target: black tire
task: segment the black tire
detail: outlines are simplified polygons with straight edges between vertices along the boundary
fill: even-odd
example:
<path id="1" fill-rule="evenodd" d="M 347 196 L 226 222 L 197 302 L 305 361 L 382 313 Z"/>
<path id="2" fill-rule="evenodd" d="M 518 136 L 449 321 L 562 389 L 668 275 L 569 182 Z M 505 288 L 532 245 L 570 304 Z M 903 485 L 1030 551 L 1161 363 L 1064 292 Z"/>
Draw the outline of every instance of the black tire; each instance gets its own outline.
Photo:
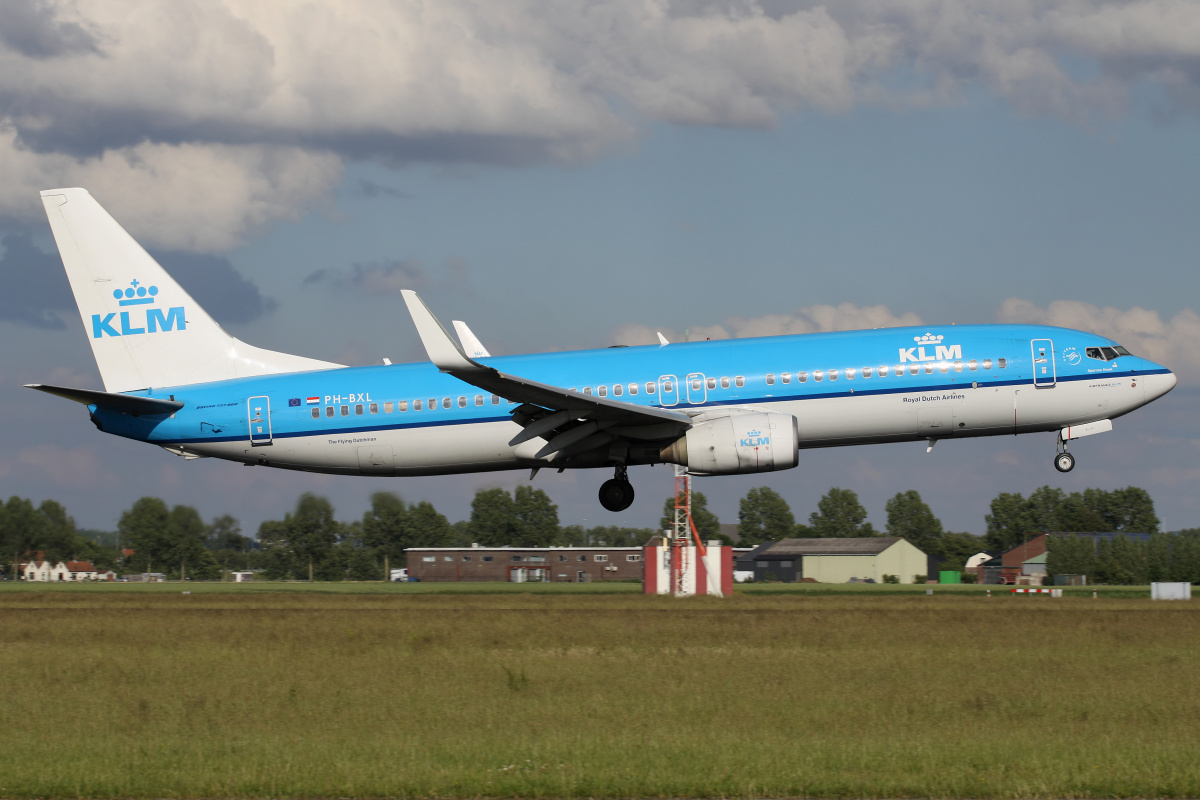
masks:
<path id="1" fill-rule="evenodd" d="M 619 512 L 627 509 L 632 505 L 635 494 L 633 486 L 629 482 L 613 478 L 607 481 L 600 487 L 599 498 L 601 505 L 607 510 L 613 512 Z"/>
<path id="2" fill-rule="evenodd" d="M 1070 453 L 1061 453 L 1056 455 L 1054 463 L 1056 470 L 1062 473 L 1068 473 L 1075 467 L 1075 459 Z"/>

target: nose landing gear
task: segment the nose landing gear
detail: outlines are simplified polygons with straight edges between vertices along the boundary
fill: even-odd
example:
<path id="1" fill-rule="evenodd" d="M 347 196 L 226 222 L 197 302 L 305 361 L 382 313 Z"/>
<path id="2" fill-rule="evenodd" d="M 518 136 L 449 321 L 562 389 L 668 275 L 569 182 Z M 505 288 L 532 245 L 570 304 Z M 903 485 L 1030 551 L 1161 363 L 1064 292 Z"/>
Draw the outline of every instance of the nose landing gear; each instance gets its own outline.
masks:
<path id="1" fill-rule="evenodd" d="M 633 502 L 635 495 L 634 489 L 627 476 L 627 469 L 625 465 L 617 465 L 615 469 L 615 476 L 601 485 L 599 492 L 599 499 L 602 506 L 608 511 L 617 512 L 627 509 Z"/>
<path id="2" fill-rule="evenodd" d="M 1057 445 L 1058 452 L 1054 460 L 1054 465 L 1057 470 L 1062 473 L 1068 473 L 1075 467 L 1075 459 L 1071 454 L 1067 452 L 1067 443 L 1062 437 L 1061 431 L 1058 436 Z"/>

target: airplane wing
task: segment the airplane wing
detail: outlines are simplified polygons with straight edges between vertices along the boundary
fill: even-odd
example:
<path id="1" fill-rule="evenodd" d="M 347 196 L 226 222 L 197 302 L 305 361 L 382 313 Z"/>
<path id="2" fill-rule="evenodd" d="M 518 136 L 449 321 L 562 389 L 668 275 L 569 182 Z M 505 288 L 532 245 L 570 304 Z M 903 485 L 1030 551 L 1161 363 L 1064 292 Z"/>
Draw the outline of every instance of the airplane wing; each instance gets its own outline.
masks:
<path id="1" fill-rule="evenodd" d="M 101 408 L 135 416 L 172 414 L 184 406 L 183 402 L 123 394 L 38 384 L 29 384 L 24 387 L 44 392 L 87 405 L 94 405 Z"/>
<path id="2" fill-rule="evenodd" d="M 513 413 L 514 421 L 526 428 L 509 443 L 513 446 L 540 436 L 549 442 L 535 455 L 539 458 L 554 454 L 557 462 L 621 439 L 644 441 L 676 438 L 691 427 L 690 416 L 679 411 L 640 405 L 581 393 L 504 373 L 469 358 L 414 291 L 404 290 L 402 294 L 430 360 L 441 371 L 472 385 L 521 404 Z"/>

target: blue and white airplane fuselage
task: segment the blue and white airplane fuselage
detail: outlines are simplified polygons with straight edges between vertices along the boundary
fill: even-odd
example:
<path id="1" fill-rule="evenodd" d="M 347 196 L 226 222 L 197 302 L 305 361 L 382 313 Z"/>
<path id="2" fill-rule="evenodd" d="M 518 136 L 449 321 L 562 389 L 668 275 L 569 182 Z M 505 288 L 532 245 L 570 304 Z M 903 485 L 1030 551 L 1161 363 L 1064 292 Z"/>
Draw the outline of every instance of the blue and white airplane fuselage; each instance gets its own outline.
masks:
<path id="1" fill-rule="evenodd" d="M 927 326 L 492 357 L 460 322 L 455 342 L 414 293 L 404 295 L 432 363 L 346 367 L 255 349 L 226 335 L 82 189 L 42 193 L 107 392 L 36 386 L 87 404 L 96 425 L 105 432 L 161 446 L 177 454 L 324 473 L 411 476 L 543 467 L 616 469 L 600 496 L 605 506 L 618 511 L 633 500 L 625 470 L 630 466 L 659 463 L 684 464 L 694 475 L 742 474 L 794 467 L 803 448 L 945 439 L 1051 431 L 1057 434 L 1056 468 L 1068 472 L 1075 462 L 1066 449 L 1069 440 L 1112 429 L 1111 421 L 1167 393 L 1176 383 L 1170 369 L 1126 352 L 1118 343 L 1087 332 L 1034 325 Z M 121 304 L 149 305 L 142 325 Z"/>

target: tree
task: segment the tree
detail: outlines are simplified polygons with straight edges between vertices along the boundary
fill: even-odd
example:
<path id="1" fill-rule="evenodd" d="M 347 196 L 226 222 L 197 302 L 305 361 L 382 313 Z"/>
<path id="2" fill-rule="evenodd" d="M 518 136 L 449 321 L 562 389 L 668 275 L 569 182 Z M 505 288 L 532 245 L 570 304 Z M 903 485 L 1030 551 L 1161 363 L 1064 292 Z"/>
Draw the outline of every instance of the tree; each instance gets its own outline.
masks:
<path id="1" fill-rule="evenodd" d="M 265 520 L 260 525 L 257 536 L 263 555 L 263 577 L 270 580 L 279 580 L 298 577 L 300 572 L 299 562 L 288 541 L 287 526 L 283 520 Z"/>
<path id="2" fill-rule="evenodd" d="M 1094 509 L 1104 516 L 1113 531 L 1127 532 L 1153 533 L 1158 531 L 1159 521 L 1156 515 L 1153 501 L 1148 492 L 1138 487 L 1131 486 L 1100 494 L 1103 490 L 1085 490 L 1084 498 L 1087 502 L 1090 492 L 1094 498 Z"/>
<path id="3" fill-rule="evenodd" d="M 203 581 L 220 577 L 220 570 L 212 554 L 205 546 L 207 528 L 196 510 L 190 506 L 176 505 L 169 513 L 167 519 L 167 538 L 169 542 L 169 549 L 164 556 L 163 571 L 168 571 L 173 575 L 181 578 L 186 575 Z"/>
<path id="4" fill-rule="evenodd" d="M 739 505 L 739 545 L 751 546 L 768 541 L 777 541 L 794 535 L 796 525 L 793 513 L 784 498 L 768 487 L 757 487 L 749 490 Z"/>
<path id="5" fill-rule="evenodd" d="M 915 490 L 908 490 L 897 494 L 886 503 L 887 523 L 887 535 L 902 538 L 927 554 L 940 553 L 943 534 L 942 524 Z"/>
<path id="6" fill-rule="evenodd" d="M 469 527 L 473 542 L 490 547 L 510 545 L 516 537 L 517 519 L 512 497 L 503 488 L 479 490 L 472 500 L 472 510 Z"/>
<path id="7" fill-rule="evenodd" d="M 299 498 L 295 512 L 286 516 L 284 522 L 286 539 L 289 547 L 302 564 L 307 564 L 309 581 L 314 578 L 316 567 L 324 562 L 330 555 L 338 540 L 341 526 L 334 519 L 332 506 L 327 499 L 307 492 Z M 336 566 L 327 573 L 337 577 Z"/>
<path id="8" fill-rule="evenodd" d="M 362 534 L 362 545 L 370 550 L 373 555 L 383 563 L 384 580 L 389 580 L 392 564 L 401 564 L 404 558 L 404 551 L 411 546 L 412 534 L 409 511 L 403 500 L 392 492 L 376 492 L 371 495 L 371 508 L 364 514 L 361 526 Z"/>
<path id="9" fill-rule="evenodd" d="M 445 516 L 436 511 L 433 505 L 427 501 L 422 501 L 410 507 L 409 512 L 409 523 L 411 531 L 410 547 L 445 547 L 450 546 L 454 535 L 454 530 Z"/>
<path id="10" fill-rule="evenodd" d="M 515 539 L 510 544 L 523 547 L 548 547 L 557 539 L 559 532 L 557 509 L 545 492 L 527 485 L 520 485 L 515 488 L 513 507 L 516 523 Z"/>
<path id="11" fill-rule="evenodd" d="M 984 544 L 980 537 L 964 532 L 944 532 L 939 539 L 936 546 L 930 553 L 941 559 L 941 569 L 961 571 L 970 557 L 979 553 L 984 549 Z"/>
<path id="12" fill-rule="evenodd" d="M 818 511 L 811 514 L 809 520 L 809 526 L 819 538 L 844 537 L 868 537 L 876 535 L 872 525 L 866 521 L 867 513 L 854 491 L 833 487 L 818 501 Z"/>
<path id="13" fill-rule="evenodd" d="M 732 543 L 729 538 L 720 533 L 720 523 L 718 517 L 707 508 L 707 498 L 703 493 L 692 491 L 691 496 L 691 514 L 693 523 L 702 541 L 719 540 L 725 543 Z M 665 500 L 663 516 L 660 520 L 660 530 L 670 530 L 674 528 L 675 510 L 675 498 L 673 494 Z"/>
<path id="14" fill-rule="evenodd" d="M 152 571 L 155 566 L 163 569 L 170 566 L 172 550 L 169 528 L 170 511 L 160 498 L 144 497 L 134 503 L 131 508 L 123 513 L 118 523 L 122 546 L 133 551 L 126 565 L 128 569 L 138 572 Z"/>

